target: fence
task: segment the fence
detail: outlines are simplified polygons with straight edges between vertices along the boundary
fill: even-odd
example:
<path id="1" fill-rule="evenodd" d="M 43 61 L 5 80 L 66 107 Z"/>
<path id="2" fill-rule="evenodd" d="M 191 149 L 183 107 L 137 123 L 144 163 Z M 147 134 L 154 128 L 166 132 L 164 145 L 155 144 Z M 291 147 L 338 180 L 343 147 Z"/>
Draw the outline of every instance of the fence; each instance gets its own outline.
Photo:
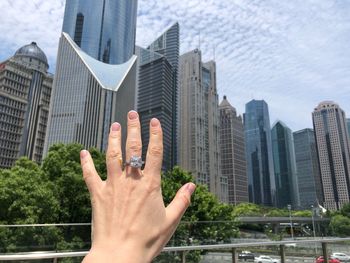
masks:
<path id="1" fill-rule="evenodd" d="M 238 263 L 238 250 L 243 249 L 272 246 L 277 247 L 281 263 L 287 262 L 286 254 L 285 252 L 287 247 L 294 246 L 299 247 L 297 246 L 308 244 L 312 246 L 317 244 L 321 246 L 324 263 L 329 263 L 329 247 L 331 244 L 340 243 L 347 245 L 348 242 L 350 242 L 350 238 L 325 238 L 323 239 L 301 240 L 278 241 L 264 242 L 256 242 L 242 243 L 228 244 L 206 245 L 183 246 L 179 247 L 165 247 L 162 253 L 168 253 L 175 252 L 181 255 L 181 262 L 186 263 L 186 254 L 192 251 L 222 251 L 226 253 L 230 253 L 231 257 L 230 263 Z M 56 263 L 63 258 L 69 258 L 82 257 L 86 255 L 88 251 L 81 251 L 77 252 L 37 252 L 14 254 L 6 254 L 0 255 L 0 261 L 19 261 L 47 259 L 52 259 L 52 262 Z"/>

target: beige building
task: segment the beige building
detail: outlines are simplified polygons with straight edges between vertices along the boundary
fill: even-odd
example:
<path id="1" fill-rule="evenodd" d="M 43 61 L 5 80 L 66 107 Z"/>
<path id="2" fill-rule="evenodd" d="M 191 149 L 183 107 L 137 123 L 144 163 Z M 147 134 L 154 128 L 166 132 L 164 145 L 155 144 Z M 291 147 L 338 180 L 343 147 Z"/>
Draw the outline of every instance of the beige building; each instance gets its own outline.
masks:
<path id="1" fill-rule="evenodd" d="M 220 113 L 220 139 L 221 161 L 221 166 L 222 176 L 226 177 L 228 181 L 228 202 L 235 205 L 244 202 L 248 202 L 248 183 L 246 162 L 245 147 L 244 129 L 242 117 L 237 115 L 237 111 L 229 102 L 225 95 L 219 107 Z"/>
<path id="2" fill-rule="evenodd" d="M 180 143 L 179 154 L 179 165 L 184 169 L 191 172 L 198 183 L 207 185 L 210 191 L 216 195 L 221 200 L 227 202 L 228 200 L 227 178 L 221 176 L 219 140 L 219 123 L 218 96 L 216 88 L 216 68 L 214 60 L 206 63 L 202 62 L 201 52 L 197 49 L 180 56 L 179 77 L 179 91 L 180 97 L 179 106 L 180 112 L 179 116 L 180 132 L 179 139 Z"/>
<path id="3" fill-rule="evenodd" d="M 10 168 L 20 156 L 26 156 L 30 159 L 37 162 L 41 162 L 47 125 L 53 79 L 53 75 L 48 72 L 48 64 L 46 56 L 36 43 L 32 42 L 31 44 L 23 46 L 16 52 L 14 56 L 0 64 L 0 166 L 2 168 Z"/>
<path id="4" fill-rule="evenodd" d="M 349 174 L 350 170 L 350 157 L 349 159 L 350 147 L 349 138 L 347 129 L 345 113 L 337 104 L 331 101 L 326 101 L 320 103 L 314 110 L 313 115 L 313 122 L 315 133 L 319 161 L 324 195 L 324 205 L 327 209 L 336 210 L 341 208 L 344 204 L 349 202 L 350 188 L 350 178 Z"/>

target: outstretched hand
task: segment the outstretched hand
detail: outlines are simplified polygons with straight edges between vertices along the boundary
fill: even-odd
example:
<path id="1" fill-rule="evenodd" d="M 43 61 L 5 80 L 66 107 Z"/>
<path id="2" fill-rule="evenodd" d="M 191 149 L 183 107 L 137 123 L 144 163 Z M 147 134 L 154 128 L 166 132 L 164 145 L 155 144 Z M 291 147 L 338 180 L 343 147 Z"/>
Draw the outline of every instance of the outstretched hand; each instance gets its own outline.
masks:
<path id="1" fill-rule="evenodd" d="M 127 140 L 126 144 L 125 159 L 123 159 L 121 147 L 121 126 L 117 123 L 113 123 L 110 130 L 106 159 L 107 167 L 107 179 L 103 182 L 96 171 L 90 153 L 85 150 L 81 151 L 81 164 L 85 181 L 91 195 L 93 228 L 92 233 L 92 248 L 84 259 L 84 263 L 92 262 L 97 263 L 119 262 L 138 263 L 150 262 L 155 256 L 159 254 L 174 232 L 190 202 L 191 195 L 195 189 L 195 184 L 187 183 L 180 189 L 171 203 L 165 208 L 161 192 L 161 173 L 163 150 L 162 128 L 159 120 L 153 118 L 150 123 L 150 131 L 148 150 L 144 170 L 133 167 L 128 163 L 131 157 L 138 157 L 142 156 L 141 130 L 138 113 L 131 110 L 128 115 Z"/>

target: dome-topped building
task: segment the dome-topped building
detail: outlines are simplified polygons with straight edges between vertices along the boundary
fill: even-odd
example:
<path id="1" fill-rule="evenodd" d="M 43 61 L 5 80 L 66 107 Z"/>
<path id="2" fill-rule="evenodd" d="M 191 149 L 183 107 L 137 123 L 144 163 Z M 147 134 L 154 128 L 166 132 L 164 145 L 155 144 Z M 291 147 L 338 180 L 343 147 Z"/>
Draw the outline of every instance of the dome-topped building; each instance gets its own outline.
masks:
<path id="1" fill-rule="evenodd" d="M 38 46 L 36 42 L 31 42 L 33 43 L 24 46 L 17 50 L 14 56 L 14 59 L 18 62 L 36 70 L 47 72 L 47 71 L 49 67 L 47 58 L 45 54 Z"/>
<path id="2" fill-rule="evenodd" d="M 12 57 L 0 63 L 0 100 L 3 108 L 2 115 L 3 117 L 0 123 L 0 168 L 11 168 L 19 157 L 25 156 L 34 161 L 40 163 L 42 158 L 45 137 L 48 118 L 53 80 L 53 75 L 48 72 L 49 65 L 45 53 L 39 48 L 35 42 L 33 42 L 18 49 Z"/>

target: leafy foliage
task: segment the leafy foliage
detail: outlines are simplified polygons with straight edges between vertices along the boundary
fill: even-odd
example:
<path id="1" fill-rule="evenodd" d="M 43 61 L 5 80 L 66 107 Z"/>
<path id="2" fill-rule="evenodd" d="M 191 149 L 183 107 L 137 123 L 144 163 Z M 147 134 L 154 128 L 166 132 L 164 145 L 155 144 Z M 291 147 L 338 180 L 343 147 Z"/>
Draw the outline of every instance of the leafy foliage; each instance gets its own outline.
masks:
<path id="1" fill-rule="evenodd" d="M 350 218 L 346 216 L 340 215 L 337 215 L 333 216 L 330 223 L 330 227 L 333 233 L 334 234 L 340 237 L 345 237 L 350 235 Z"/>

